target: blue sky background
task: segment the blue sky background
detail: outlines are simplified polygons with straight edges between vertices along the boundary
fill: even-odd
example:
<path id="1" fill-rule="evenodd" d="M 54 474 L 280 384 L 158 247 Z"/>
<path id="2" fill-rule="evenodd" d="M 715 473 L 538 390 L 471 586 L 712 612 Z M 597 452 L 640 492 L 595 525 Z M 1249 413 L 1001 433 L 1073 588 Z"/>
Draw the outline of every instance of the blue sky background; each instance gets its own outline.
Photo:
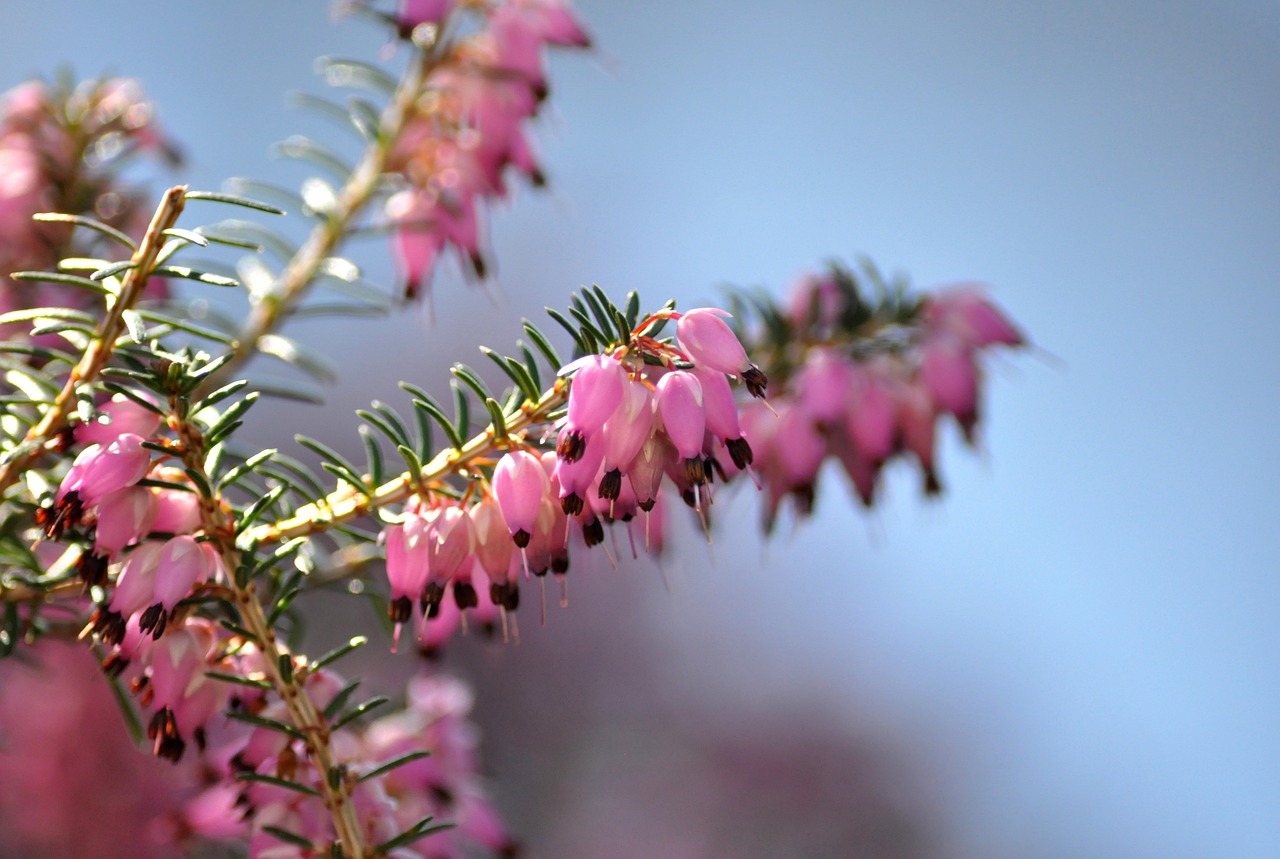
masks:
<path id="1" fill-rule="evenodd" d="M 854 510 L 833 472 L 815 519 L 761 547 L 743 526 L 708 553 L 686 535 L 688 550 L 669 563 L 670 596 L 655 579 L 625 585 L 626 607 L 590 585 L 547 628 L 593 628 L 593 613 L 621 612 L 673 698 L 687 697 L 697 712 L 765 712 L 785 699 L 899 747 L 926 782 L 947 856 L 1269 857 L 1280 853 L 1280 531 L 1276 526 L 1280 287 L 1280 7 L 1265 2 L 885 3 L 664 1 L 637 4 L 580 2 L 600 49 L 554 61 L 552 114 L 538 132 L 552 187 L 492 219 L 502 299 L 440 278 L 434 326 L 415 310 L 382 326 L 297 328 L 332 353 L 348 383 L 330 398 L 340 415 L 378 395 L 393 401 L 397 377 L 433 384 L 481 339 L 500 348 L 519 335 L 519 323 L 587 282 L 687 303 L 712 297 L 721 282 L 784 285 L 830 256 L 867 255 L 923 285 L 980 278 L 1044 350 L 997 362 L 991 374 L 985 457 L 970 456 L 950 433 L 943 452 L 948 498 L 924 506 L 909 473 L 895 475 L 887 505 L 871 520 Z M 337 138 L 316 120 L 281 111 L 285 90 L 316 87 L 310 61 L 320 52 L 375 57 L 381 37 L 358 25 L 330 26 L 323 2 L 97 3 L 48 0 L 0 6 L 0 23 L 10 35 L 0 65 L 4 87 L 68 61 L 83 75 L 109 70 L 142 78 L 192 159 L 181 179 L 209 188 L 229 175 L 282 176 L 267 146 L 300 129 Z M 353 422 L 323 423 L 314 411 L 285 410 L 276 437 L 301 428 L 333 442 L 354 440 Z M 567 684 L 589 656 L 545 650 Z M 361 258 L 375 274 L 389 274 L 380 244 L 368 243 Z M 754 523 L 752 501 L 742 496 L 729 509 Z"/>

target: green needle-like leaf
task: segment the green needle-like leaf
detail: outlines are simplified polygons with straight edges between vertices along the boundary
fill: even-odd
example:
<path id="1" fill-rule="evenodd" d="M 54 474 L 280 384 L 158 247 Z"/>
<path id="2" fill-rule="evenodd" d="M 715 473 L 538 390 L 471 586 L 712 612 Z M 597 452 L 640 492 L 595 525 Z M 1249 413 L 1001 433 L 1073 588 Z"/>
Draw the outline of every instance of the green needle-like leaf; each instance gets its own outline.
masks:
<path id="1" fill-rule="evenodd" d="M 285 215 L 284 211 L 266 203 L 246 197 L 221 192 L 189 191 L 184 195 L 187 201 L 200 200 L 215 202 L 238 206 L 277 215 Z"/>

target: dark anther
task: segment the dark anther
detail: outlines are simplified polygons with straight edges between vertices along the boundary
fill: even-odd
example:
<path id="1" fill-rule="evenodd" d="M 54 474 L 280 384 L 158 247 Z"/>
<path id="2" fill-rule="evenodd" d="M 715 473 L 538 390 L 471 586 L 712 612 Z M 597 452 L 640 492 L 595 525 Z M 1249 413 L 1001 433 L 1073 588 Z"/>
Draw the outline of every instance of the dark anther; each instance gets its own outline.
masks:
<path id="1" fill-rule="evenodd" d="M 176 763 L 181 759 L 185 750 L 185 743 L 178 732 L 175 717 L 171 709 L 166 707 L 156 712 L 149 723 L 147 734 L 149 739 L 154 740 L 153 753 L 157 756 Z"/>
<path id="2" fill-rule="evenodd" d="M 37 510 L 35 516 L 37 524 L 44 529 L 46 536 L 51 539 L 56 540 L 60 538 L 67 527 L 80 521 L 83 514 L 83 505 L 77 490 L 72 490 L 68 492 L 51 507 Z"/>
<path id="3" fill-rule="evenodd" d="M 410 620 L 412 613 L 412 602 L 410 598 L 406 596 L 402 596 L 391 601 L 388 605 L 388 612 L 389 620 L 393 623 L 404 623 Z"/>
<path id="4" fill-rule="evenodd" d="M 585 453 L 586 439 L 581 430 L 575 429 L 565 429 L 560 435 L 557 441 L 556 454 L 567 463 L 577 462 Z"/>
<path id="5" fill-rule="evenodd" d="M 622 474 L 619 468 L 614 468 L 604 473 L 601 479 L 598 491 L 599 498 L 615 501 L 619 498 L 622 484 Z"/>
<path id="6" fill-rule="evenodd" d="M 69 450 L 74 443 L 75 439 L 74 434 L 74 427 L 70 426 L 66 426 L 56 435 L 52 442 L 54 452 L 61 453 Z"/>
<path id="7" fill-rule="evenodd" d="M 474 608 L 478 606 L 478 597 L 475 589 L 472 584 L 454 581 L 454 597 L 456 605 L 460 610 L 464 610 L 468 608 Z"/>
<path id="8" fill-rule="evenodd" d="M 584 508 L 584 499 L 576 493 L 572 493 L 561 498 L 561 503 L 562 509 L 566 515 L 572 516 L 576 516 L 582 512 Z"/>
<path id="9" fill-rule="evenodd" d="M 643 511 L 647 513 L 652 510 L 656 503 L 656 498 L 652 498 L 637 502 L 637 506 Z"/>
<path id="10" fill-rule="evenodd" d="M 437 617 L 444 592 L 444 587 L 436 582 L 428 582 L 421 593 L 420 600 L 420 605 L 424 615 L 429 618 Z"/>
<path id="11" fill-rule="evenodd" d="M 127 621 L 121 614 L 101 605 L 95 612 L 92 620 L 94 633 L 102 640 L 111 644 L 118 646 L 122 643 L 127 628 Z"/>
<path id="12" fill-rule="evenodd" d="M 583 540 L 585 545 L 589 548 L 603 542 L 605 534 L 603 524 L 598 518 L 594 518 L 589 522 L 583 522 L 582 529 Z"/>
<path id="13" fill-rule="evenodd" d="M 685 471 L 685 475 L 690 484 L 695 485 L 701 485 L 706 482 L 705 461 L 700 457 L 691 457 L 684 460 Z"/>
<path id="14" fill-rule="evenodd" d="M 799 514 L 803 516 L 811 515 L 814 506 L 816 495 L 814 483 L 808 483 L 796 487 L 791 490 L 791 494 L 795 500 L 796 509 Z"/>
<path id="15" fill-rule="evenodd" d="M 743 371 L 741 374 L 743 381 L 751 395 L 758 398 L 764 398 L 768 381 L 766 376 L 756 365 L 750 365 L 747 370 Z"/>
<path id="16" fill-rule="evenodd" d="M 726 440 L 725 445 L 735 466 L 740 470 L 745 470 L 747 466 L 753 463 L 753 453 L 751 447 L 745 438 Z"/>
<path id="17" fill-rule="evenodd" d="M 505 584 L 494 583 L 490 583 L 489 594 L 489 598 L 492 605 L 497 606 L 504 606 L 508 596 L 509 586 Z"/>
<path id="18" fill-rule="evenodd" d="M 91 552 L 82 554 L 77 562 L 77 574 L 86 587 L 102 586 L 107 582 L 108 562 L 106 557 Z"/>
<path id="19" fill-rule="evenodd" d="M 562 575 L 568 571 L 570 564 L 569 555 L 565 552 L 560 552 L 552 555 L 550 562 L 550 568 L 553 573 Z"/>
<path id="20" fill-rule="evenodd" d="M 167 623 L 167 613 L 162 604 L 156 603 L 147 608 L 139 618 L 139 629 L 144 633 L 152 633 L 153 640 L 158 640 L 165 630 Z"/>
<path id="21" fill-rule="evenodd" d="M 119 677 L 128 666 L 130 660 L 118 652 L 113 652 L 103 659 L 101 667 L 104 673 L 111 677 Z"/>
<path id="22" fill-rule="evenodd" d="M 523 549 L 527 547 L 531 538 L 531 534 L 527 531 L 522 529 L 515 532 L 512 536 L 514 544 L 519 548 Z"/>

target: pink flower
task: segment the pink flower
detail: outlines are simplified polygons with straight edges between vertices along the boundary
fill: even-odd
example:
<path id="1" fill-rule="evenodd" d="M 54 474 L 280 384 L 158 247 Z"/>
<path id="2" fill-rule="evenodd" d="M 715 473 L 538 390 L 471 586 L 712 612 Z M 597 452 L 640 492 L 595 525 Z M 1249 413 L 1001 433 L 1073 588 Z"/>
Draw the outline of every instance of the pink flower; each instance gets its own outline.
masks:
<path id="1" fill-rule="evenodd" d="M 691 372 L 678 370 L 666 373 L 658 383 L 655 397 L 657 408 L 667 435 L 680 457 L 684 459 L 689 482 L 696 485 L 706 481 L 702 460 L 703 443 L 706 424 L 701 384 Z"/>
<path id="2" fill-rule="evenodd" d="M 148 727 L 148 737 L 154 741 L 154 755 L 176 761 L 182 757 L 187 739 L 193 737 L 203 746 L 203 725 L 222 708 L 228 693 L 225 684 L 207 677 L 209 650 L 214 641 L 203 629 L 196 627 L 178 630 L 158 642 L 151 650 L 151 687 L 154 692 L 153 706 L 157 709 Z"/>
<path id="3" fill-rule="evenodd" d="M 973 353 L 955 337 L 943 335 L 929 338 L 923 345 L 920 370 L 922 382 L 942 411 L 952 414 L 957 418 L 967 437 L 971 437 L 978 418 L 978 373 Z"/>
<path id="4" fill-rule="evenodd" d="M 190 535 L 179 535 L 167 541 L 158 563 L 154 596 L 155 603 L 163 607 L 164 613 L 170 617 L 179 600 L 187 597 L 196 583 L 210 579 L 219 565 L 214 547 L 208 543 L 199 543 Z M 160 621 L 154 636 L 158 638 L 164 627 L 164 622 Z M 143 632 L 148 628 L 142 625 Z"/>
<path id="5" fill-rule="evenodd" d="M 92 422 L 80 424 L 74 431 L 76 441 L 85 445 L 96 443 L 106 445 L 118 439 L 124 434 L 129 433 L 148 439 L 157 432 L 162 422 L 162 416 L 117 393 L 99 409 L 100 416 Z"/>
<path id="6" fill-rule="evenodd" d="M 557 444 L 557 455 L 571 463 L 581 457 L 590 438 L 599 432 L 621 403 L 626 380 L 626 372 L 618 360 L 606 355 L 589 355 L 561 368 L 560 375 L 572 374 L 567 407 L 567 419 Z"/>
<path id="7" fill-rule="evenodd" d="M 152 487 L 151 491 L 155 500 L 155 518 L 151 527 L 155 532 L 174 534 L 190 534 L 201 526 L 201 515 L 200 498 L 195 491 L 188 491 L 158 487 Z M 166 476 L 163 468 L 160 477 Z"/>
<path id="8" fill-rule="evenodd" d="M 898 434 L 898 406 L 893 390 L 897 383 L 891 378 L 892 366 L 882 361 L 857 366 L 854 373 L 854 384 L 845 421 L 845 430 L 861 455 L 871 462 L 883 461 L 893 452 Z"/>
<path id="9" fill-rule="evenodd" d="M 696 366 L 692 372 L 700 382 L 703 394 L 706 429 L 724 444 L 737 470 L 745 469 L 753 460 L 753 453 L 749 443 L 743 437 L 738 415 L 738 406 L 725 374 Z"/>
<path id="10" fill-rule="evenodd" d="M 937 495 L 942 491 L 934 466 L 935 424 L 937 415 L 934 402 L 928 390 L 917 380 L 901 387 L 898 400 L 903 441 L 905 447 L 917 457 L 925 478 L 925 492 L 929 495 Z"/>
<path id="11" fill-rule="evenodd" d="M 994 344 L 1014 346 L 1022 345 L 1025 341 L 1022 335 L 1012 323 L 986 296 L 979 287 L 972 285 L 962 285 L 943 290 L 928 299 L 925 305 L 925 321 L 928 328 L 938 331 L 949 331 L 971 347 L 979 348 Z"/>
<path id="12" fill-rule="evenodd" d="M 429 510 L 425 515 L 427 526 L 427 552 L 428 582 L 422 593 L 421 602 L 425 614 L 429 617 L 439 604 L 446 584 L 452 579 L 466 560 L 470 558 L 474 544 L 470 519 L 463 510 L 456 506 L 451 505 Z"/>
<path id="13" fill-rule="evenodd" d="M 469 508 L 468 513 L 472 521 L 472 531 L 475 542 L 475 557 L 480 566 L 493 582 L 500 584 L 509 581 L 513 555 L 513 545 L 507 531 L 507 526 L 497 502 L 491 495 L 485 495 L 480 501 Z"/>
<path id="14" fill-rule="evenodd" d="M 649 387 L 642 381 L 627 377 L 620 406 L 606 422 L 602 429 L 604 439 L 603 466 L 605 473 L 600 482 L 599 497 L 616 500 L 621 489 L 622 473 L 634 459 L 652 431 L 655 408 L 653 397 Z"/>
<path id="15" fill-rule="evenodd" d="M 499 461 L 494 470 L 492 485 L 494 495 L 515 545 L 522 548 L 526 547 L 534 531 L 543 500 L 550 496 L 550 482 L 538 457 L 524 450 L 508 451 Z"/>
<path id="16" fill-rule="evenodd" d="M 72 492 L 76 493 L 81 504 L 86 508 L 95 506 L 108 494 L 135 484 L 145 476 L 150 466 L 150 453 L 140 446 L 145 439 L 135 434 L 125 433 L 107 445 L 90 445 L 79 454 L 62 482 L 57 496 L 60 501 Z"/>
<path id="17" fill-rule="evenodd" d="M 842 419 L 848 407 L 854 388 L 852 363 L 833 348 L 811 348 L 806 355 L 804 364 L 796 375 L 795 383 L 797 399 L 803 408 L 816 420 L 824 424 L 833 424 Z"/>
<path id="18" fill-rule="evenodd" d="M 95 536 L 95 551 L 112 559 L 126 546 L 139 540 L 149 532 L 156 517 L 156 503 L 149 488 L 133 486 L 115 491 L 104 498 L 99 508 Z"/>
<path id="19" fill-rule="evenodd" d="M 720 318 L 729 316 L 728 312 L 714 308 L 698 308 L 682 313 L 677 322 L 677 339 L 681 348 L 690 358 L 694 364 L 732 375 L 740 375 L 752 396 L 763 397 L 767 382 L 765 375 L 749 361 L 742 345 L 730 327 Z"/>
<path id="20" fill-rule="evenodd" d="M 414 603 L 422 594 L 426 586 L 429 570 L 429 556 L 428 543 L 430 538 L 426 520 L 415 512 L 408 512 L 402 524 L 389 526 L 383 530 L 381 537 L 386 547 L 386 570 L 391 589 L 388 611 L 389 618 L 394 625 L 393 650 L 397 647 L 401 625 L 411 619 Z"/>
<path id="21" fill-rule="evenodd" d="M 583 453 L 574 459 L 559 457 L 554 472 L 554 481 L 558 486 L 558 494 L 564 514 L 576 516 L 582 512 L 591 486 L 598 486 L 604 451 L 604 443 L 598 442 L 586 446 Z M 570 430 L 566 427 L 561 433 L 561 442 Z"/>

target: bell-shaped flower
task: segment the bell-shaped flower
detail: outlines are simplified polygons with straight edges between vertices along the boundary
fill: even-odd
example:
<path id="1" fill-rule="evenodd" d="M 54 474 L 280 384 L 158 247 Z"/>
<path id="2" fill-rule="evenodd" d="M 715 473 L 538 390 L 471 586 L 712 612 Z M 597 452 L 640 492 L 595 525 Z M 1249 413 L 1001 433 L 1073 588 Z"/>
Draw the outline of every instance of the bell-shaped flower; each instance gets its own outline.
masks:
<path id="1" fill-rule="evenodd" d="M 980 348 L 994 344 L 1017 346 L 1026 342 L 1021 333 L 1013 324 L 988 298 L 981 289 L 973 285 L 963 285 L 940 291 L 929 299 L 925 307 L 926 326 L 935 331 L 950 331 L 971 347 Z"/>
<path id="2" fill-rule="evenodd" d="M 104 497 L 99 506 L 95 536 L 95 548 L 98 553 L 113 558 L 126 546 L 136 542 L 149 533 L 156 516 L 156 506 L 153 495 L 147 488 L 132 486 L 119 490 Z"/>
<path id="3" fill-rule="evenodd" d="M 414 603 L 424 591 L 429 575 L 429 546 L 430 537 L 427 520 L 411 510 L 401 524 L 389 526 L 382 531 L 381 538 L 385 545 L 387 562 L 386 569 L 391 591 L 388 607 L 389 618 L 394 625 L 393 651 L 398 644 L 399 634 L 402 624 L 409 621 L 412 615 Z"/>
<path id="4" fill-rule="evenodd" d="M 899 388 L 898 401 L 903 444 L 919 461 L 925 480 L 924 488 L 927 495 L 937 495 L 942 491 L 936 472 L 934 459 L 936 426 L 936 407 L 930 392 L 917 380 Z"/>
<path id="5" fill-rule="evenodd" d="M 154 532 L 173 534 L 189 534 L 201 527 L 201 517 L 200 496 L 194 491 L 187 491 L 162 487 L 151 487 L 155 508 L 155 517 L 151 527 Z"/>
<path id="6" fill-rule="evenodd" d="M 491 495 L 486 495 L 468 509 L 475 543 L 475 556 L 479 565 L 493 582 L 501 584 L 508 581 L 514 553 L 513 545 L 508 533 L 506 523 L 496 500 Z"/>
<path id="7" fill-rule="evenodd" d="M 749 360 L 741 343 L 730 327 L 722 318 L 730 315 L 725 311 L 715 308 L 698 308 L 682 313 L 677 322 L 677 340 L 681 348 L 694 364 L 732 375 L 740 375 L 752 396 L 763 397 L 768 378 Z"/>
<path id="8" fill-rule="evenodd" d="M 561 369 L 560 375 L 572 374 L 568 398 L 567 417 L 557 443 L 557 455 L 571 463 L 581 457 L 589 440 L 599 433 L 621 403 L 627 379 L 625 370 L 617 359 L 610 356 L 597 354 L 583 357 Z"/>
<path id="9" fill-rule="evenodd" d="M 813 485 L 827 449 L 827 443 L 805 410 L 792 403 L 789 408 L 783 409 L 777 421 L 777 443 L 773 451 L 781 467 L 781 474 L 789 489 Z"/>
<path id="10" fill-rule="evenodd" d="M 863 457 L 872 462 L 882 462 L 894 451 L 898 434 L 898 399 L 894 392 L 899 384 L 892 376 L 892 367 L 885 361 L 855 366 L 853 390 L 845 420 L 845 431 Z"/>
<path id="11" fill-rule="evenodd" d="M 749 443 L 743 437 L 738 414 L 738 405 L 724 373 L 695 366 L 692 372 L 701 384 L 705 416 L 706 429 L 724 444 L 729 453 L 735 467 L 739 470 L 745 469 L 753 460 L 753 453 Z"/>
<path id="12" fill-rule="evenodd" d="M 155 600 L 171 613 L 178 602 L 188 596 L 197 583 L 210 579 L 217 568 L 216 550 L 210 543 L 197 541 L 189 535 L 179 535 L 165 543 L 156 574 Z"/>
<path id="13" fill-rule="evenodd" d="M 646 512 L 651 510 L 657 498 L 660 487 L 669 462 L 674 462 L 678 455 L 665 433 L 659 434 L 655 433 L 646 441 L 628 469 L 627 474 L 640 508 Z"/>
<path id="14" fill-rule="evenodd" d="M 622 473 L 630 464 L 652 432 L 655 405 L 649 386 L 642 381 L 628 378 L 624 386 L 622 400 L 618 408 L 605 424 L 603 430 L 603 466 L 605 473 L 601 480 L 599 492 L 600 498 L 615 499 L 621 489 Z"/>
<path id="15" fill-rule="evenodd" d="M 538 457 L 525 450 L 515 450 L 505 453 L 495 467 L 492 481 L 493 495 L 499 506 L 511 537 L 516 546 L 523 548 L 527 546 L 534 529 L 543 500 L 550 495 L 550 482 Z"/>
<path id="16" fill-rule="evenodd" d="M 146 475 L 150 465 L 150 452 L 141 447 L 144 440 L 141 436 L 126 432 L 107 445 L 90 445 L 79 454 L 62 482 L 57 496 L 60 501 L 71 492 L 76 492 L 80 502 L 86 508 L 95 506 L 108 494 L 135 484 Z"/>
<path id="17" fill-rule="evenodd" d="M 706 422 L 701 383 L 690 371 L 675 370 L 665 374 L 658 382 L 655 398 L 658 412 L 666 434 L 683 460 L 689 483 L 699 485 L 705 481 L 705 473 L 702 459 Z"/>
<path id="18" fill-rule="evenodd" d="M 955 337 L 942 335 L 929 338 L 921 345 L 920 378 L 941 411 L 955 415 L 967 437 L 971 438 L 978 414 L 978 372 L 972 351 Z"/>
<path id="19" fill-rule="evenodd" d="M 801 406 L 816 420 L 825 425 L 835 424 L 843 419 L 853 390 L 853 368 L 850 361 L 833 349 L 820 347 L 809 350 L 803 366 L 796 375 L 795 383 L 796 397 Z"/>
<path id="20" fill-rule="evenodd" d="M 74 431 L 75 440 L 81 444 L 97 444 L 108 445 L 124 434 L 129 433 L 148 439 L 157 432 L 162 422 L 161 415 L 120 394 L 116 394 L 99 409 L 100 416 L 93 421 L 78 425 Z"/>
<path id="21" fill-rule="evenodd" d="M 157 571 L 165 545 L 157 542 L 146 542 L 132 549 L 122 564 L 109 605 L 115 611 L 126 617 L 139 611 L 155 601 L 154 597 Z"/>
<path id="22" fill-rule="evenodd" d="M 460 507 L 450 505 L 431 509 L 425 514 L 427 533 L 428 580 L 420 599 L 425 616 L 433 616 L 443 596 L 445 587 L 458 571 L 464 562 L 470 558 L 474 546 L 470 519 Z"/>
<path id="23" fill-rule="evenodd" d="M 558 485 L 558 495 L 562 508 L 566 515 L 576 516 L 583 511 L 585 502 L 593 485 L 598 486 L 603 458 L 603 444 L 597 443 L 588 446 L 579 458 L 572 460 L 559 457 L 555 470 L 555 481 Z"/>

